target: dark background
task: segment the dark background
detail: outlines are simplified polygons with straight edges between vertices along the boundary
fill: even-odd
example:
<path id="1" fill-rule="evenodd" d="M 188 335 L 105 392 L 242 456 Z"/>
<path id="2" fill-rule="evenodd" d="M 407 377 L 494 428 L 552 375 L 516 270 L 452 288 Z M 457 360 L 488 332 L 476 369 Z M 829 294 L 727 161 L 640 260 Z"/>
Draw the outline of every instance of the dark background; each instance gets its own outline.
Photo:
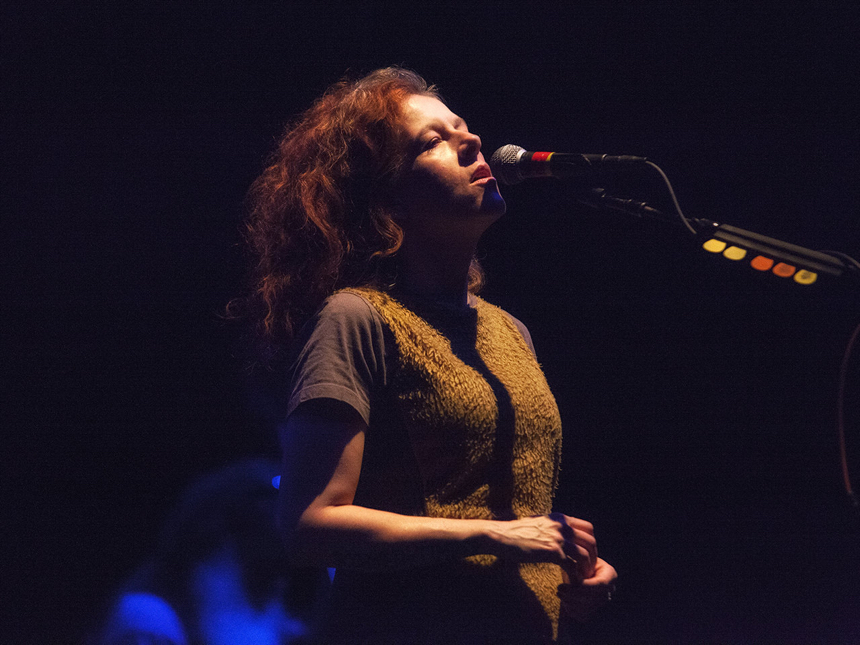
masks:
<path id="1" fill-rule="evenodd" d="M 276 413 L 247 369 L 240 328 L 221 319 L 224 305 L 244 289 L 244 260 L 239 242 L 243 195 L 285 122 L 340 76 L 394 63 L 409 66 L 428 78 L 483 139 L 486 154 L 508 142 L 535 149 L 645 155 L 668 172 L 687 215 L 725 222 L 807 247 L 860 254 L 858 218 L 858 13 L 853 2 L 773 3 L 624 2 L 487 4 L 310 3 L 285 3 L 13 3 L 2 10 L 2 262 L 4 543 L 2 643 L 78 642 L 93 625 L 110 593 L 145 555 L 176 493 L 196 476 L 242 456 L 278 454 L 270 420 Z M 558 508 L 595 521 L 602 554 L 622 575 L 614 603 L 585 630 L 588 643 L 860 643 L 860 527 L 845 495 L 839 468 L 835 407 L 840 361 L 860 314 L 857 285 L 842 280 L 801 287 L 706 254 L 679 226 L 582 210 L 565 184 L 547 179 L 506 189 L 510 213 L 487 235 L 480 253 L 490 277 L 485 296 L 526 321 L 566 421 L 566 452 Z M 860 382 L 856 355 L 849 372 L 847 423 L 857 486 Z M 612 187 L 664 207 L 666 191 L 656 179 L 630 179 Z"/>

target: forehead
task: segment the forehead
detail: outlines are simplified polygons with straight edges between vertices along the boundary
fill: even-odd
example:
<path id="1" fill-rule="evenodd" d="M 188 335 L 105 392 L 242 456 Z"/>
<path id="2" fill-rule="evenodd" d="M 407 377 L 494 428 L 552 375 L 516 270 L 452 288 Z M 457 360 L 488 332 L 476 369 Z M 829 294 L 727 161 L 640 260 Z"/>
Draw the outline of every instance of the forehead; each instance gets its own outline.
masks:
<path id="1" fill-rule="evenodd" d="M 409 135 L 416 136 L 430 128 L 441 125 L 448 125 L 456 128 L 464 124 L 463 120 L 455 114 L 441 101 L 435 97 L 423 95 L 411 95 L 405 100 L 406 108 L 404 112 L 404 125 Z"/>

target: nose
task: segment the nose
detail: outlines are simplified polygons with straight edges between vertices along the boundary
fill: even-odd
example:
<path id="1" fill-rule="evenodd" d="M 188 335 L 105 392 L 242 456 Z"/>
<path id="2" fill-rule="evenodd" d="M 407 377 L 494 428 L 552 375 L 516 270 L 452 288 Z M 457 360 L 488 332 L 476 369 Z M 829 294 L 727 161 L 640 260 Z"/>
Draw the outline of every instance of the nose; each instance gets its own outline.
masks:
<path id="1" fill-rule="evenodd" d="M 460 156 L 463 161 L 470 163 L 474 161 L 481 149 L 481 140 L 479 136 L 475 134 L 466 132 L 462 136 L 460 147 Z"/>

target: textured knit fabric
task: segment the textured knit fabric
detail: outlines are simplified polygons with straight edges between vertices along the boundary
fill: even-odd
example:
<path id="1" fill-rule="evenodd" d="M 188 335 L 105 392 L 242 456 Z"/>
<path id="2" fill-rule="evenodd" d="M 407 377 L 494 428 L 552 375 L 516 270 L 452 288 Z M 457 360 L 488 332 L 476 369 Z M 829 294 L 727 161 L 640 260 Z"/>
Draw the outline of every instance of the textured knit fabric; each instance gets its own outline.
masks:
<path id="1" fill-rule="evenodd" d="M 349 290 L 371 304 L 383 322 L 388 348 L 383 385 L 378 377 L 369 395 L 370 418 L 355 504 L 412 515 L 505 520 L 550 513 L 560 457 L 561 425 L 557 407 L 531 349 L 508 314 L 478 298 L 466 312 L 402 304 L 382 291 Z M 338 569 L 327 642 L 504 643 L 549 643 L 557 632 L 561 571 L 555 564 L 517 564 L 486 555 L 435 566 L 383 573 Z M 365 344 L 379 345 L 379 338 Z"/>

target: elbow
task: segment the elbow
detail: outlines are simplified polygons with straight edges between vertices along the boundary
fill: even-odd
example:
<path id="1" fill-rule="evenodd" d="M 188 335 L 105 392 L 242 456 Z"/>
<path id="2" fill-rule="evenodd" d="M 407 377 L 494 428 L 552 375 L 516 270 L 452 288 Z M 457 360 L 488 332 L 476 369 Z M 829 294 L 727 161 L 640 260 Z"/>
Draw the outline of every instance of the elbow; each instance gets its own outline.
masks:
<path id="1" fill-rule="evenodd" d="M 298 567 L 331 566 L 313 547 L 313 539 L 309 536 L 308 532 L 298 527 L 288 530 L 281 531 L 282 541 L 287 559 L 290 565 Z"/>
<path id="2" fill-rule="evenodd" d="M 276 518 L 276 524 L 278 531 L 285 553 L 291 565 L 298 566 L 307 566 L 303 553 L 303 538 L 300 524 L 301 516 L 294 513 L 288 513 L 283 508 L 279 508 Z"/>
<path id="3" fill-rule="evenodd" d="M 326 553 L 324 531 L 312 514 L 307 511 L 299 515 L 291 516 L 281 513 L 278 518 L 278 528 L 285 551 L 286 556 L 291 565 L 299 567 L 333 566 L 332 558 Z"/>

